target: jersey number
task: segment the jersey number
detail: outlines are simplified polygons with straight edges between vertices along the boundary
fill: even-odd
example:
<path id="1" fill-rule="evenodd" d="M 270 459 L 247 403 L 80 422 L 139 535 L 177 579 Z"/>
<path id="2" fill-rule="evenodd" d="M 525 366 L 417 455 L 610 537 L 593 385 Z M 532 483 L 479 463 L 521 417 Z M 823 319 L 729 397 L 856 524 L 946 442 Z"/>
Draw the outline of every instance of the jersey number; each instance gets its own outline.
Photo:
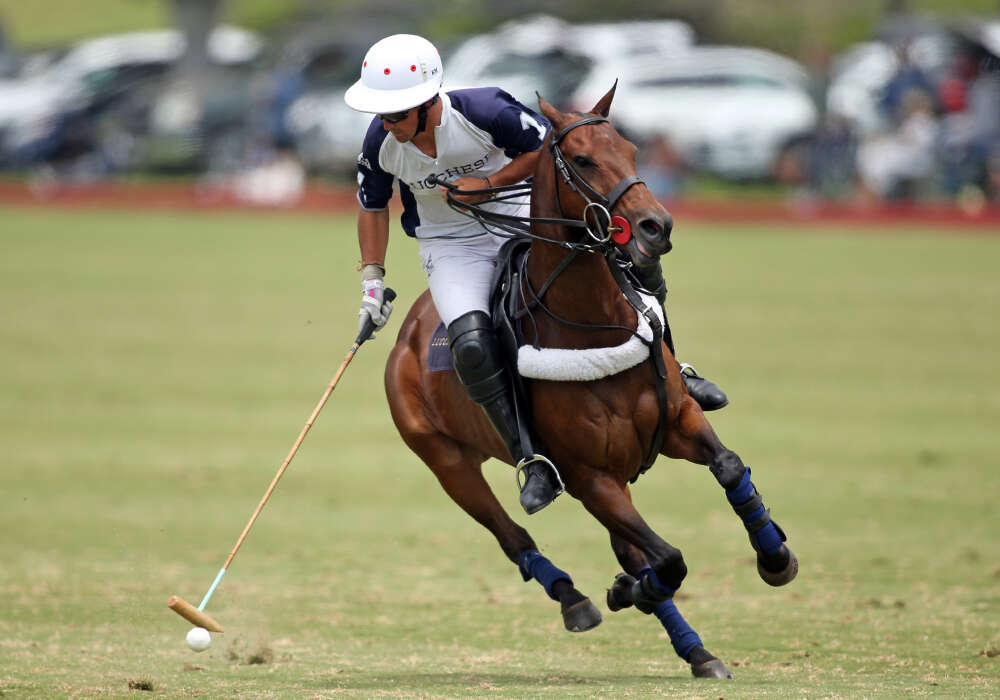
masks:
<path id="1" fill-rule="evenodd" d="M 544 140 L 546 132 L 545 128 L 540 125 L 531 115 L 525 112 L 520 112 L 520 121 L 523 130 L 534 129 L 538 132 L 540 140 Z"/>

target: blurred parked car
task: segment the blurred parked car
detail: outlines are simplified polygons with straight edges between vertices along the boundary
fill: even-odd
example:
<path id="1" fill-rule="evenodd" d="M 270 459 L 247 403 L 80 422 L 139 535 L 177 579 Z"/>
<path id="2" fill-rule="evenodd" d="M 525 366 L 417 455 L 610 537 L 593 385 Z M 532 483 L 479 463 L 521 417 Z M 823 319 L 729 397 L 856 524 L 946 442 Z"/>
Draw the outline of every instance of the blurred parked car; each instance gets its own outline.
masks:
<path id="1" fill-rule="evenodd" d="M 801 148 L 816 126 L 817 110 L 810 96 L 809 76 L 802 66 L 783 56 L 759 49 L 693 45 L 694 33 L 688 24 L 674 20 L 572 25 L 551 17 L 541 16 L 502 25 L 494 32 L 468 39 L 446 60 L 445 79 L 447 87 L 499 85 L 530 106 L 537 104 L 536 91 L 557 107 L 585 112 L 618 81 L 611 119 L 631 138 L 642 143 L 666 137 L 690 167 L 733 178 L 755 178 L 771 176 L 779 159 Z"/>
<path id="2" fill-rule="evenodd" d="M 670 55 L 693 44 L 694 32 L 688 24 L 675 20 L 635 21 L 614 23 L 571 24 L 552 16 L 539 15 L 505 23 L 492 32 L 471 37 L 457 47 L 445 63 L 445 84 L 447 88 L 472 87 L 491 85 L 500 86 L 526 105 L 537 106 L 536 92 L 557 107 L 566 107 L 580 84 L 605 63 Z"/>
<path id="3" fill-rule="evenodd" d="M 590 74 L 574 93 L 569 105 L 576 110 L 588 109 L 619 79 L 612 115 L 616 125 L 639 144 L 666 137 L 690 168 L 734 179 L 766 178 L 772 176 L 782 158 L 800 157 L 817 124 L 818 112 L 810 93 L 810 76 L 800 64 L 772 52 L 754 48 L 719 46 L 693 46 L 667 56 L 606 63 Z"/>
<path id="4" fill-rule="evenodd" d="M 102 37 L 81 42 L 40 70 L 19 79 L 0 81 L 0 161 L 7 165 L 22 166 L 42 161 L 69 158 L 90 151 L 101 153 L 100 157 L 134 159 L 133 146 L 136 139 L 144 137 L 148 122 L 148 110 L 169 70 L 185 52 L 185 39 L 177 30 L 159 30 Z M 263 44 L 254 34 L 234 27 L 219 27 L 209 38 L 208 53 L 222 67 L 244 64 L 261 51 Z"/>
<path id="5" fill-rule="evenodd" d="M 327 174 L 349 174 L 353 172 L 363 136 L 373 116 L 350 109 L 343 100 L 344 90 L 358 79 L 361 59 L 370 45 L 379 38 L 373 30 L 358 32 L 350 37 L 304 37 L 288 45 L 271 75 L 267 111 L 268 130 L 274 143 L 280 147 L 293 149 L 309 171 Z"/>

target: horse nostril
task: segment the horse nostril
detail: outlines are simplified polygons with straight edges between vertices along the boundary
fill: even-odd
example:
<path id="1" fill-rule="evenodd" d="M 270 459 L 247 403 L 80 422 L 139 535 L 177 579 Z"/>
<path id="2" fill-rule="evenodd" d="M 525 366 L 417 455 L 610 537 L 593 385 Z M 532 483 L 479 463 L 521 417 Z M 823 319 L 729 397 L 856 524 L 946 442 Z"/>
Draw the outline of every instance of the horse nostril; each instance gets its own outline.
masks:
<path id="1" fill-rule="evenodd" d="M 654 239 L 660 236 L 662 232 L 662 228 L 659 222 L 654 219 L 647 218 L 642 220 L 639 225 L 644 234 L 649 238 Z"/>
<path id="2" fill-rule="evenodd" d="M 661 237 L 668 238 L 672 229 L 673 223 L 672 219 L 668 213 L 664 219 L 648 218 L 642 220 L 639 225 L 640 229 L 646 237 L 651 240 L 655 240 Z"/>

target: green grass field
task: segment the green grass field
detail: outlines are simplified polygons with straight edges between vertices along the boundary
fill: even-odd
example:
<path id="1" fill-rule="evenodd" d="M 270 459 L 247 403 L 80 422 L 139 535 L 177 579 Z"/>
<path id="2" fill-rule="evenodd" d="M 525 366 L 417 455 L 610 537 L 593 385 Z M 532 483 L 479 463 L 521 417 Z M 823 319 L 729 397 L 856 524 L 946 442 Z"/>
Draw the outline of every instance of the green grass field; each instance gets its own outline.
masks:
<path id="1" fill-rule="evenodd" d="M 724 442 L 741 454 L 801 561 L 800 577 L 788 588 L 771 589 L 758 579 L 744 532 L 706 469 L 662 459 L 634 488 L 636 503 L 655 529 L 684 552 L 690 573 L 677 603 L 707 644 L 737 674 L 734 682 L 696 681 L 671 649 L 660 624 L 631 610 L 605 616 L 604 625 L 579 636 L 563 631 L 558 608 L 533 581 L 525 585 L 488 534 L 448 500 L 431 474 L 401 443 L 389 418 L 381 380 L 383 362 L 403 314 L 423 287 L 413 242 L 398 234 L 389 250 L 389 283 L 400 292 L 392 328 L 361 348 L 208 607 L 228 631 L 201 655 L 185 648 L 188 624 L 164 606 L 173 593 L 197 605 L 354 339 L 357 307 L 356 242 L 349 217 L 129 212 L 0 210 L 0 436 L 5 462 L 0 542 L 0 697 L 136 697 L 146 685 L 155 697 L 634 698 L 982 698 L 1000 696 L 1000 362 L 1000 237 L 973 233 L 934 235 L 928 230 L 861 231 L 819 227 L 725 227 L 679 222 L 667 263 L 672 327 L 682 357 L 727 388 L 733 403 L 711 419 Z M 509 467 L 489 462 L 486 473 L 511 513 L 599 605 L 617 569 L 603 529 L 568 496 L 530 519 L 520 511 Z"/>

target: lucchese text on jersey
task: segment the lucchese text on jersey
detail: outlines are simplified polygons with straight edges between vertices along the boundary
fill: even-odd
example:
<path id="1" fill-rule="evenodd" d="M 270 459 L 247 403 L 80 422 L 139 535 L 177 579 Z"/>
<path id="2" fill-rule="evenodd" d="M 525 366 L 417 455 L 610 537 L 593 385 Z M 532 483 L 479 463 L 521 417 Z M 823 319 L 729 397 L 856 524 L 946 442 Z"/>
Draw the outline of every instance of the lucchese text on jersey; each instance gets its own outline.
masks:
<path id="1" fill-rule="evenodd" d="M 432 174 L 439 181 L 446 181 L 468 175 L 486 167 L 489 161 L 489 154 L 484 154 L 483 157 L 473 162 L 458 166 L 448 168 L 441 172 Z M 419 190 L 436 189 L 438 186 L 436 182 L 432 184 L 430 174 L 425 179 L 418 181 L 405 183 L 413 190 Z"/>

